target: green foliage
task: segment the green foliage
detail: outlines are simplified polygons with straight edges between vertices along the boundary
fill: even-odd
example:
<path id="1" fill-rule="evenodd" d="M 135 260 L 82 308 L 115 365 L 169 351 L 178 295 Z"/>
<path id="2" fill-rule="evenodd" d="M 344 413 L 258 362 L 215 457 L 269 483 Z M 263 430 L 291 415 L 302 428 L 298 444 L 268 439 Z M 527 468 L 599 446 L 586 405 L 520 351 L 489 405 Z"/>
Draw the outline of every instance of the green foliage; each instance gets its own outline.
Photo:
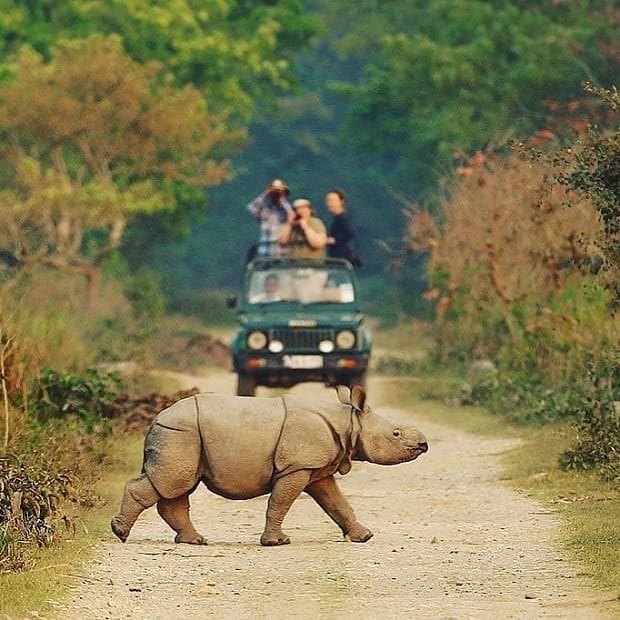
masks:
<path id="1" fill-rule="evenodd" d="M 247 120 L 253 109 L 256 99 L 270 97 L 277 91 L 290 88 L 294 78 L 291 56 L 294 51 L 307 42 L 315 28 L 314 19 L 303 12 L 300 0 L 281 0 L 274 2 L 263 0 L 212 0 L 206 5 L 202 0 L 181 0 L 165 3 L 154 0 L 96 0 L 85 2 L 70 0 L 56 0 L 52 7 L 47 0 L 36 0 L 26 3 L 8 0 L 0 25 L 5 55 L 25 42 L 47 57 L 60 39 L 79 39 L 94 33 L 118 34 L 133 59 L 144 64 L 154 60 L 164 63 L 174 75 L 178 84 L 193 83 L 210 96 L 210 105 L 219 110 L 234 110 L 238 120 Z"/>
<path id="2" fill-rule="evenodd" d="M 213 145 L 213 161 L 221 161 L 244 146 L 243 131 L 257 107 L 294 88 L 296 80 L 294 53 L 307 44 L 316 28 L 316 18 L 306 11 L 301 0 L 214 0 L 206 5 L 203 0 L 177 0 L 168 4 L 155 0 L 96 0 L 87 2 L 34 0 L 26 3 L 6 0 L 0 19 L 0 80 L 15 69 L 10 56 L 25 46 L 32 48 L 48 62 L 61 47 L 75 48 L 79 41 L 97 36 L 118 41 L 131 60 L 139 67 L 161 66 L 158 78 L 161 92 L 171 89 L 183 93 L 199 91 L 202 95 L 201 109 L 217 115 L 217 130 L 230 136 L 231 140 Z M 179 181 L 171 181 L 169 172 L 180 169 L 178 156 L 184 149 L 205 150 L 204 139 L 216 132 L 206 131 L 188 117 L 193 106 L 180 95 L 171 110 L 160 110 L 160 114 L 151 114 L 152 123 L 141 129 L 131 144 L 140 145 L 150 135 L 187 119 L 195 133 L 180 138 L 175 145 L 163 145 L 171 156 L 169 162 L 149 171 L 149 183 L 136 184 L 135 173 L 128 169 L 122 179 L 138 191 L 117 195 L 104 185 L 93 184 L 85 202 L 93 208 L 103 202 L 124 199 L 126 210 L 122 217 L 116 218 L 116 227 L 136 221 L 125 249 L 133 265 L 140 269 L 153 264 L 152 250 L 166 239 L 188 234 L 189 227 L 205 214 L 204 182 L 199 189 L 188 186 L 186 170 Z M 103 108 L 113 109 L 118 119 L 133 111 L 132 103 L 110 105 L 112 92 L 92 96 Z M 77 64 L 98 81 L 106 67 L 98 67 L 94 61 L 84 59 Z M 73 111 L 70 119 L 88 119 L 86 146 L 93 145 L 91 114 Z M 97 221 L 101 225 L 118 212 L 103 204 Z M 32 102 L 49 101 L 48 97 L 34 95 L 26 86 L 21 92 L 28 92 L 29 103 L 19 109 L 30 109 Z M 98 152 L 92 159 L 105 172 L 111 171 Z M 120 144 L 130 132 L 130 128 L 115 132 Z M 205 265 L 212 261 L 201 251 L 196 263 Z M 182 281 L 201 282 L 194 272 Z M 50 114 L 39 111 L 34 114 L 39 119 L 48 119 Z M 87 234 L 91 241 L 101 240 L 101 235 Z M 176 272 L 170 280 L 179 280 L 185 274 Z M 52 105 L 52 111 L 65 109 L 66 105 Z M 76 81 L 81 85 L 90 81 L 87 76 Z M 126 81 L 120 76 L 115 83 L 126 85 Z M 167 292 L 172 290 L 166 278 L 164 285 Z M 208 171 L 218 173 L 217 167 L 210 165 Z M 169 261 L 161 270 L 170 271 Z M 73 71 L 64 69 L 63 74 L 71 75 Z"/>
<path id="3" fill-rule="evenodd" d="M 573 387 L 572 391 L 578 393 L 579 399 L 574 410 L 574 415 L 577 419 L 575 425 L 577 439 L 573 447 L 562 454 L 560 458 L 560 465 L 565 469 L 599 470 L 604 479 L 620 482 L 620 352 L 616 350 L 602 356 L 593 357 L 586 366 L 587 373 L 578 390 Z"/>
<path id="4" fill-rule="evenodd" d="M 465 405 L 484 406 L 493 412 L 506 416 L 511 422 L 519 424 L 546 424 L 562 420 L 569 420 L 576 429 L 577 439 L 573 446 L 561 455 L 560 464 L 565 469 L 597 470 L 605 480 L 620 480 L 620 373 L 620 352 L 614 347 L 588 352 L 579 364 L 573 362 L 571 375 L 565 378 L 564 382 L 553 384 L 543 375 L 544 367 L 527 373 L 511 371 L 492 373 L 476 378 L 461 388 L 460 402 Z"/>
<path id="5" fill-rule="evenodd" d="M 560 169 L 558 176 L 559 182 L 574 191 L 579 196 L 587 196 L 594 202 L 600 214 L 604 228 L 604 233 L 600 243 L 605 261 L 601 272 L 602 280 L 612 293 L 611 308 L 620 309 L 620 125 L 618 121 L 618 113 L 620 109 L 620 94 L 615 86 L 610 90 L 594 87 L 588 83 L 585 90 L 596 97 L 606 111 L 613 127 L 606 132 L 596 125 L 591 126 L 586 136 L 581 137 L 570 146 L 552 153 L 551 158 Z"/>
<path id="6" fill-rule="evenodd" d="M 114 317 L 105 317 L 92 323 L 89 336 L 93 346 L 96 350 L 95 355 L 95 362 L 101 364 L 119 362 L 128 360 L 144 362 L 148 356 L 145 353 L 146 341 L 152 334 L 152 326 L 146 325 L 143 329 L 132 319 L 124 315 Z"/>
<path id="7" fill-rule="evenodd" d="M 91 505 L 97 500 L 87 486 L 103 462 L 110 448 L 111 424 L 105 417 L 112 415 L 115 393 L 112 387 L 119 385 L 118 377 L 111 375 L 103 376 L 91 369 L 81 373 L 63 373 L 46 367 L 41 374 L 38 387 L 32 391 L 27 400 L 27 411 L 22 412 L 8 446 L 9 452 L 0 457 L 0 572 L 24 570 L 32 567 L 30 550 L 35 547 L 52 545 L 57 538 L 61 525 L 71 527 L 70 504 Z"/>
<path id="8" fill-rule="evenodd" d="M 120 376 L 115 373 L 102 374 L 94 368 L 89 368 L 82 372 L 62 372 L 53 368 L 46 367 L 42 371 L 36 387 L 29 398 L 30 406 L 33 412 L 40 421 L 44 422 L 54 418 L 64 419 L 74 417 L 80 419 L 89 429 L 102 422 L 102 418 L 110 418 L 114 411 L 114 400 L 121 382 Z"/>
<path id="9" fill-rule="evenodd" d="M 415 181 L 426 187 L 448 168 L 455 149 L 473 152 L 513 128 L 526 135 L 549 122 L 550 114 L 545 102 L 566 102 L 580 96 L 580 83 L 596 72 L 597 81 L 607 85 L 617 76 L 614 52 L 617 47 L 617 15 L 607 2 L 567 3 L 547 3 L 531 7 L 512 0 L 490 3 L 480 0 L 445 0 L 429 3 L 419 0 L 407 3 L 382 3 L 380 11 L 360 6 L 347 40 L 349 56 L 353 51 L 368 58 L 362 77 L 341 87 L 352 101 L 347 134 L 359 147 L 390 155 L 393 176 Z M 339 3 L 332 16 L 335 20 L 350 18 L 350 13 Z"/>
<path id="10" fill-rule="evenodd" d="M 127 283 L 124 291 L 127 298 L 132 303 L 132 312 L 136 319 L 142 323 L 147 325 L 151 324 L 158 319 L 165 313 L 166 307 L 166 299 L 161 290 L 160 281 L 160 277 L 151 272 L 142 272 L 131 277 Z"/>
<path id="11" fill-rule="evenodd" d="M 345 189 L 365 258 L 361 276 L 379 276 L 391 284 L 402 285 L 385 268 L 392 258 L 379 247 L 378 240 L 393 248 L 400 248 L 404 222 L 402 208 L 412 198 L 437 202 L 436 178 L 453 168 L 452 154 L 458 149 L 466 151 L 487 145 L 517 127 L 525 134 L 550 124 L 560 124 L 548 106 L 574 106 L 583 95 L 581 83 L 595 72 L 598 84 L 614 80 L 616 69 L 613 57 L 618 31 L 610 3 L 603 1 L 581 3 L 483 2 L 445 1 L 377 2 L 373 0 L 305 0 L 304 7 L 322 26 L 310 45 L 295 56 L 302 89 L 280 99 L 277 106 L 258 106 L 246 150 L 233 159 L 236 176 L 232 181 L 210 189 L 205 199 L 210 210 L 205 221 L 195 226 L 189 238 L 167 246 L 145 243 L 132 257 L 132 265 L 142 258 L 166 272 L 165 291 L 186 286 L 207 287 L 237 287 L 246 251 L 258 232 L 243 207 L 274 177 L 284 177 L 296 196 L 307 195 L 316 204 L 318 215 L 329 223 L 330 216 L 323 207 L 323 192 L 334 185 Z M 582 118 L 587 113 L 580 106 L 572 117 Z"/>
<path id="12" fill-rule="evenodd" d="M 620 369 L 618 354 L 618 317 L 610 311 L 618 280 L 616 249 L 618 218 L 617 170 L 619 166 L 616 131 L 575 141 L 568 149 L 554 151 L 535 162 L 517 162 L 514 155 L 499 157 L 480 153 L 459 170 L 460 178 L 452 183 L 438 230 L 426 240 L 431 252 L 433 298 L 437 299 L 436 352 L 440 360 L 493 360 L 500 371 L 475 377 L 462 388 L 460 402 L 483 406 L 519 424 L 547 424 L 564 419 L 578 424 L 578 442 L 561 457 L 566 467 L 595 469 L 610 480 L 618 476 L 618 377 Z M 607 264 L 607 278 L 602 278 L 593 266 L 602 260 Z M 411 225 L 412 244 L 419 241 Z M 572 196 L 565 187 L 576 191 Z"/>
<path id="13" fill-rule="evenodd" d="M 228 299 L 230 295 L 224 291 L 208 290 L 206 291 L 193 293 L 189 292 L 175 297 L 170 307 L 171 311 L 198 319 L 202 324 L 212 327 L 231 326 L 235 324 L 235 316 L 228 305 Z"/>
<path id="14" fill-rule="evenodd" d="M 71 507 L 76 505 L 91 506 L 98 500 L 89 487 L 110 448 L 109 429 L 94 428 L 80 420 L 51 420 L 42 424 L 30 415 L 22 420 L 18 437 L 13 437 L 10 446 L 11 454 L 0 455 L 0 572 L 26 570 L 33 567 L 31 553 L 34 548 L 54 544 L 63 528 L 75 527 L 71 517 Z"/>
<path id="15" fill-rule="evenodd" d="M 504 415 L 513 422 L 519 424 L 535 424 L 550 423 L 562 419 L 569 419 L 574 417 L 577 404 L 581 396 L 573 390 L 566 391 L 566 386 L 550 387 L 534 373 L 500 372 L 475 379 L 471 384 L 464 384 L 461 388 L 460 402 L 465 405 L 484 406 L 494 413 Z"/>
<path id="16" fill-rule="evenodd" d="M 0 251 L 24 270 L 37 263 L 63 271 L 84 276 L 88 283 L 88 309 L 91 316 L 97 311 L 99 271 L 104 260 L 120 245 L 126 225 L 136 214 L 183 208 L 174 201 L 183 194 L 181 184 L 196 188 L 219 183 L 229 175 L 228 152 L 242 135 L 226 128 L 226 115 L 210 113 L 203 95 L 192 85 L 176 88 L 160 63 L 141 65 L 125 54 L 119 37 L 94 35 L 86 39 L 59 42 L 48 63 L 26 46 L 20 49 L 11 65 L 13 76 L 0 89 L 0 203 Z"/>
<path id="17" fill-rule="evenodd" d="M 374 365 L 373 370 L 379 374 L 391 376 L 418 376 L 429 372 L 428 363 L 424 360 L 406 358 L 394 355 L 380 355 Z"/>

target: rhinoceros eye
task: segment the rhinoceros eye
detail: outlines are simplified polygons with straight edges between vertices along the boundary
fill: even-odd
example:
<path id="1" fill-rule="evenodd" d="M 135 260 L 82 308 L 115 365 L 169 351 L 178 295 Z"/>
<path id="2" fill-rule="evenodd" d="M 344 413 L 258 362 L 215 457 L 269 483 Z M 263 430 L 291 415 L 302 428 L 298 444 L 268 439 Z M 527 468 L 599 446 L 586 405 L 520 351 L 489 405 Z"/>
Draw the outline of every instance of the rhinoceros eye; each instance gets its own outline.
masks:
<path id="1" fill-rule="evenodd" d="M 400 437 L 401 436 L 401 432 L 400 429 L 394 429 L 393 432 L 393 437 L 396 438 Z"/>

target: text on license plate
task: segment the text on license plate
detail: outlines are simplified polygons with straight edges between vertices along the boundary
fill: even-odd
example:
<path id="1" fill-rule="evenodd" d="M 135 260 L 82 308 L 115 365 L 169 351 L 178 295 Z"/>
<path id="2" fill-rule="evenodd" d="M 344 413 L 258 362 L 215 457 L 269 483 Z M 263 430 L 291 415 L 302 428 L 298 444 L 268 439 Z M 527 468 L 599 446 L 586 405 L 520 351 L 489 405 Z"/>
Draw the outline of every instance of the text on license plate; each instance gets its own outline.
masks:
<path id="1" fill-rule="evenodd" d="M 319 355 L 285 355 L 283 358 L 283 363 L 285 367 L 295 369 L 308 369 L 321 368 L 323 365 L 323 357 Z"/>

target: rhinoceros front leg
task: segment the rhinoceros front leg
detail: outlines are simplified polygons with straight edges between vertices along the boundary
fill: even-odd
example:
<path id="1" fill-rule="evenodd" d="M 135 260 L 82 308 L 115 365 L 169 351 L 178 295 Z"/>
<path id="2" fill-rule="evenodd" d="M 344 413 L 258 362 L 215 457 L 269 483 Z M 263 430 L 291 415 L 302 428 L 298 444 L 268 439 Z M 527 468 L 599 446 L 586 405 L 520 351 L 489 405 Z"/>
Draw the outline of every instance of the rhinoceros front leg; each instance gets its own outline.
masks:
<path id="1" fill-rule="evenodd" d="M 189 492 L 176 498 L 170 499 L 160 499 L 157 503 L 157 510 L 160 515 L 172 529 L 176 532 L 175 542 L 179 543 L 198 544 L 207 544 L 206 538 L 197 532 L 189 517 Z"/>
<path id="2" fill-rule="evenodd" d="M 341 529 L 345 537 L 353 542 L 367 542 L 374 534 L 367 528 L 357 521 L 354 511 L 340 490 L 333 476 L 330 476 L 316 481 L 311 484 L 307 487 L 306 491 L 323 509 Z"/>
<path id="3" fill-rule="evenodd" d="M 260 540 L 261 545 L 268 546 L 282 545 L 290 543 L 290 538 L 283 533 L 282 528 L 282 523 L 292 504 L 299 496 L 308 483 L 310 479 L 311 472 L 307 470 L 302 470 L 287 475 L 277 480 L 273 487 L 268 503 L 265 529 Z"/>
<path id="4" fill-rule="evenodd" d="M 114 533 L 122 542 L 126 541 L 131 529 L 141 512 L 147 508 L 153 505 L 161 498 L 146 475 L 144 474 L 139 477 L 132 479 L 126 484 L 122 501 L 120 511 L 111 521 L 111 528 Z"/>

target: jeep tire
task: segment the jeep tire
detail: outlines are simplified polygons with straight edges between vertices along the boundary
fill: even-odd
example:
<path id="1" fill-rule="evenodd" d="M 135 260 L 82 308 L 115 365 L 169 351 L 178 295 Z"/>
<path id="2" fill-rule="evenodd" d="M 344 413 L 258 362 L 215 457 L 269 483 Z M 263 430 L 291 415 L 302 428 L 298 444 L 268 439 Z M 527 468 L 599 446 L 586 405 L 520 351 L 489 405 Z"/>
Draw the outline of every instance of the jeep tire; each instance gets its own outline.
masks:
<path id="1" fill-rule="evenodd" d="M 365 389 L 366 391 L 367 387 L 367 376 L 366 372 L 356 376 L 351 378 L 351 379 L 348 383 L 349 387 L 352 388 L 357 385 Z"/>
<path id="2" fill-rule="evenodd" d="M 254 376 L 238 373 L 237 390 L 237 396 L 255 396 L 256 390 L 256 380 Z"/>

